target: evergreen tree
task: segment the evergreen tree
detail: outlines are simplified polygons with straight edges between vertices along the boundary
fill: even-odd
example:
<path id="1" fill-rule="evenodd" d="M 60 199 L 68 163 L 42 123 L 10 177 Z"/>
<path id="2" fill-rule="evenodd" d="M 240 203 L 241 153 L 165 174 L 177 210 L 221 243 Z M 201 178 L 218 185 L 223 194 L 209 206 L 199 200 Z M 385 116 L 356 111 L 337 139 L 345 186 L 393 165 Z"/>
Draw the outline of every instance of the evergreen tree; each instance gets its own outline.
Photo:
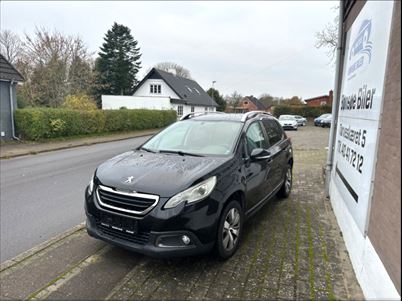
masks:
<path id="1" fill-rule="evenodd" d="M 139 43 L 133 37 L 129 28 L 123 25 L 117 24 L 116 21 L 113 25 L 111 30 L 108 30 L 104 38 L 105 41 L 100 49 L 99 56 L 96 61 L 95 65 L 95 69 L 97 76 L 97 82 L 98 90 L 96 94 L 100 99 L 100 95 L 104 94 L 113 95 L 128 95 L 132 94 L 134 88 L 137 83 L 136 75 L 141 67 L 140 56 L 141 58 L 140 49 L 137 45 Z"/>
<path id="2" fill-rule="evenodd" d="M 224 112 L 226 108 L 226 102 L 223 97 L 219 92 L 219 91 L 213 88 L 209 88 L 207 91 L 207 94 L 218 104 L 217 111 L 219 111 Z"/>

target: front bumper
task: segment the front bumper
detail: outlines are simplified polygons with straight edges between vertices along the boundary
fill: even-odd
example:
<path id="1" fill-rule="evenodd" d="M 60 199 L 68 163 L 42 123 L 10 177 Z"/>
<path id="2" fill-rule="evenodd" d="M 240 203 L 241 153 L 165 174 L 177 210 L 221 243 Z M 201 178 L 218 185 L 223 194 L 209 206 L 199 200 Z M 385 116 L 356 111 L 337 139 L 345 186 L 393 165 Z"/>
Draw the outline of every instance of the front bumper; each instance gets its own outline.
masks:
<path id="1" fill-rule="evenodd" d="M 206 253 L 212 249 L 215 243 L 216 231 L 219 218 L 219 202 L 216 202 L 212 197 L 189 206 L 180 205 L 175 208 L 169 209 L 161 209 L 166 199 L 161 198 L 159 202 L 155 208 L 143 217 L 135 217 L 105 210 L 99 206 L 95 194 L 90 195 L 86 192 L 85 210 L 87 218 L 86 223 L 86 228 L 89 235 L 93 237 L 124 248 L 146 255 L 159 258 L 188 256 Z M 113 223 L 105 222 L 105 216 L 115 219 L 121 219 L 127 221 L 133 221 L 136 225 L 136 229 L 135 233 L 129 231 L 123 226 Z M 190 239 L 190 243 L 185 244 L 181 238 L 185 235 Z M 126 224 L 122 222 L 121 225 Z"/>
<path id="2" fill-rule="evenodd" d="M 297 130 L 298 128 L 298 126 L 296 125 L 282 125 L 282 128 L 285 130 Z"/>
<path id="3" fill-rule="evenodd" d="M 152 231 L 146 234 L 142 233 L 135 235 L 130 235 L 120 231 L 111 229 L 107 230 L 104 229 L 97 224 L 95 218 L 87 215 L 86 225 L 87 233 L 91 236 L 109 243 L 144 255 L 160 258 L 182 257 L 195 255 L 209 252 L 213 247 L 215 243 L 202 244 L 194 233 L 187 231 L 176 231 L 154 232 Z M 184 235 L 190 238 L 191 245 L 185 246 L 158 246 L 158 240 L 162 237 L 177 237 L 179 238 Z"/>

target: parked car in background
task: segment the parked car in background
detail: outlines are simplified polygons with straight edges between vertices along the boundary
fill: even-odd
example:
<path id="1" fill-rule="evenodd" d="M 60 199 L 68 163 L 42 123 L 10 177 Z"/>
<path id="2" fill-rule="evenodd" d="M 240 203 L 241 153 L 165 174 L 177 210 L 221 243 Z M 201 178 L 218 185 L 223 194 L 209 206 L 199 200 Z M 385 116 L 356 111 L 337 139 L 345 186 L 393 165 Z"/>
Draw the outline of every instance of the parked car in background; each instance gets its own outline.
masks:
<path id="1" fill-rule="evenodd" d="M 227 258 L 233 255 L 239 246 L 245 220 L 253 215 L 270 199 L 276 195 L 286 199 L 291 192 L 292 182 L 293 150 L 291 142 L 276 119 L 268 113 L 252 111 L 241 115 L 218 113 L 189 114 L 151 138 L 138 148 L 119 155 L 101 164 L 96 170 L 85 192 L 85 208 L 87 219 L 86 225 L 88 234 L 104 241 L 141 253 L 158 257 L 172 257 L 192 255 L 207 252 L 214 248 L 220 257 Z"/>
<path id="2" fill-rule="evenodd" d="M 331 115 L 332 114 L 327 113 L 325 114 L 323 114 L 318 117 L 314 119 L 314 125 L 316 126 L 320 126 L 320 123 L 322 119 L 327 117 Z"/>
<path id="3" fill-rule="evenodd" d="M 292 115 L 280 115 L 279 118 L 279 122 L 284 130 L 298 130 L 298 123 L 296 118 Z"/>
<path id="4" fill-rule="evenodd" d="M 321 119 L 320 122 L 320 126 L 323 127 L 329 127 L 331 126 L 332 118 L 332 114 L 328 114 L 330 115 L 326 117 Z"/>
<path id="5" fill-rule="evenodd" d="M 307 119 L 299 115 L 293 115 L 296 119 L 298 123 L 299 126 L 305 126 L 307 123 Z"/>

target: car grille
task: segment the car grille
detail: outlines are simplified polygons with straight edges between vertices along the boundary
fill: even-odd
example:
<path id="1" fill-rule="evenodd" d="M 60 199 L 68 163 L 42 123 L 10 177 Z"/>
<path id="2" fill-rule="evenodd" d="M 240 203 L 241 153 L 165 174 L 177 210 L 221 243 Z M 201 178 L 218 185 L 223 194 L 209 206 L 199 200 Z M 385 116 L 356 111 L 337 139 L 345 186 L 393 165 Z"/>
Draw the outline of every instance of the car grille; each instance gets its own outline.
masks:
<path id="1" fill-rule="evenodd" d="M 155 195 L 145 194 L 133 192 L 133 193 L 118 191 L 111 188 L 105 186 L 99 185 L 96 191 L 99 205 L 102 208 L 113 212 L 117 212 L 132 215 L 144 215 L 153 209 L 157 204 L 159 200 L 159 196 Z"/>
<path id="2" fill-rule="evenodd" d="M 148 232 L 139 232 L 135 234 L 132 234 L 128 233 L 106 226 L 101 223 L 97 223 L 97 226 L 100 231 L 104 234 L 112 237 L 121 239 L 135 243 L 143 245 L 147 243 L 149 241 L 150 233 Z"/>

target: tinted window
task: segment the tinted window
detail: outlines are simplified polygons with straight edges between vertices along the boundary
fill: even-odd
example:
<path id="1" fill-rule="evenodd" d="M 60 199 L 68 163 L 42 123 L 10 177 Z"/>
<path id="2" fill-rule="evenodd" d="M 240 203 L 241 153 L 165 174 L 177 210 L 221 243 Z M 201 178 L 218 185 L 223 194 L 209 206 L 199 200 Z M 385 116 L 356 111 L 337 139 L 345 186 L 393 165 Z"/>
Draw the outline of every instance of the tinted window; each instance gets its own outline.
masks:
<path id="1" fill-rule="evenodd" d="M 270 146 L 271 145 L 273 145 L 280 141 L 282 138 L 282 130 L 280 126 L 275 120 L 263 119 L 263 122 L 262 120 L 265 129 L 268 136 Z"/>
<path id="2" fill-rule="evenodd" d="M 259 122 L 253 122 L 249 127 L 246 134 L 247 144 L 248 153 L 251 154 L 252 150 L 256 149 L 257 148 L 262 148 L 264 149 L 268 148 L 268 144 L 265 138 L 263 131 Z"/>

